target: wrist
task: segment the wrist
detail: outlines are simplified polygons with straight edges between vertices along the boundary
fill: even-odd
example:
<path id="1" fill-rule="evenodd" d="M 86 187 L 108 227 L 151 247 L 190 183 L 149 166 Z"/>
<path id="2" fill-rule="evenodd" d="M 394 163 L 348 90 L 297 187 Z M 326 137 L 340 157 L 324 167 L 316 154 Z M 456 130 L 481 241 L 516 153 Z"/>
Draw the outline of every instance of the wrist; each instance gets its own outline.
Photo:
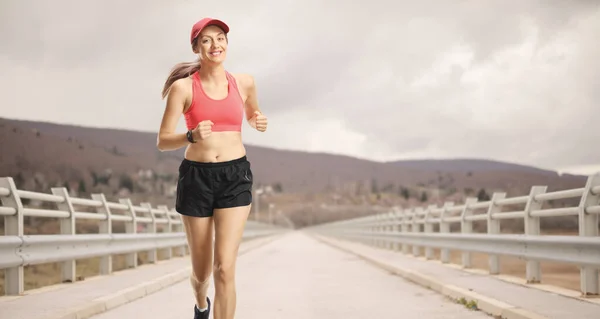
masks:
<path id="1" fill-rule="evenodd" d="M 186 134 L 186 138 L 188 142 L 192 143 L 196 143 L 196 136 L 195 138 L 193 130 L 188 130 Z"/>

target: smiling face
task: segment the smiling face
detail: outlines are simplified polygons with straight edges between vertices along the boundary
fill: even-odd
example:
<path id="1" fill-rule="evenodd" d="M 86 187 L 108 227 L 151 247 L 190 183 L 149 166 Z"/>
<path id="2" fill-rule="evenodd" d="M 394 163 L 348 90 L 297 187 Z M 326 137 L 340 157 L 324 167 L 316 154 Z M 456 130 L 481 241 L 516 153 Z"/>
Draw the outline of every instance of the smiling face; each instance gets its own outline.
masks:
<path id="1" fill-rule="evenodd" d="M 227 49 L 227 45 L 228 43 L 226 34 L 222 29 L 213 25 L 211 25 L 204 28 L 196 40 L 196 45 L 194 51 L 195 53 L 199 54 L 202 63 L 212 63 L 216 64 L 221 63 L 225 60 Z"/>

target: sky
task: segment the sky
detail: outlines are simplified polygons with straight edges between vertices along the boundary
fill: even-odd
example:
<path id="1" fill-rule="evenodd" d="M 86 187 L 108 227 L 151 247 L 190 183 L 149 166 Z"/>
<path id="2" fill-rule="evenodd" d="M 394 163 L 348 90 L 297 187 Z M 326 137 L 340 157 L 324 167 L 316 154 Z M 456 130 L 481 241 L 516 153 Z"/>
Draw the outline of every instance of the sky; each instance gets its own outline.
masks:
<path id="1" fill-rule="evenodd" d="M 230 72 L 252 74 L 256 80 L 259 104 L 270 123 L 266 133 L 254 131 L 244 122 L 243 131 L 245 143 L 283 149 L 336 153 L 377 161 L 432 158 L 485 158 L 580 174 L 600 172 L 600 41 L 600 5 L 595 1 L 465 1 L 393 1 L 297 0 L 215 1 L 183 0 L 87 0 L 5 0 L 0 2 L 0 117 L 89 126 L 157 132 L 166 103 L 159 93 L 172 66 L 179 62 L 196 60 L 188 42 L 192 24 L 205 16 L 222 19 L 231 26 L 226 67 Z M 185 132 L 183 116 L 178 129 Z"/>

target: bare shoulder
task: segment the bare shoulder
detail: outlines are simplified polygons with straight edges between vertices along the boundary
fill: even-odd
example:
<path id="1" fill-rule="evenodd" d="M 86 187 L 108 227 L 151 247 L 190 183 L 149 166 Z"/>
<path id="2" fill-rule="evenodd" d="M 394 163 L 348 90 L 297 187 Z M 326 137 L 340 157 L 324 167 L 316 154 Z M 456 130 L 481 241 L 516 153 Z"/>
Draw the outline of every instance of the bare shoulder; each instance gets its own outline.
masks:
<path id="1" fill-rule="evenodd" d="M 232 75 L 234 76 L 234 77 L 238 83 L 238 85 L 246 91 L 254 89 L 255 83 L 254 78 L 252 75 L 245 73 L 236 73 Z"/>
<path id="2" fill-rule="evenodd" d="M 173 82 L 170 88 L 170 94 L 187 96 L 186 95 L 191 92 L 191 88 L 192 82 L 190 78 L 186 77 L 187 78 L 182 78 L 177 80 Z"/>
<path id="3" fill-rule="evenodd" d="M 167 109 L 177 110 L 177 112 L 186 112 L 191 104 L 193 91 L 192 86 L 192 80 L 189 78 L 182 78 L 178 79 L 172 83 L 169 89 L 167 97 Z"/>

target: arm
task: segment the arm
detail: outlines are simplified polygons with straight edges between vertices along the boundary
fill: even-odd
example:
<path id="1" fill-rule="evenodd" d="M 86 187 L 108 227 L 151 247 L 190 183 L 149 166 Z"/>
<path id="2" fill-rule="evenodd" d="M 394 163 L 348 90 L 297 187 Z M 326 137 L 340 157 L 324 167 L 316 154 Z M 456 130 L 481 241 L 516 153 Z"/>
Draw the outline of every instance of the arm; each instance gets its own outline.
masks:
<path id="1" fill-rule="evenodd" d="M 258 105 L 258 102 L 254 78 L 250 75 L 246 74 L 239 74 L 238 77 L 241 86 L 246 93 L 247 97 L 245 103 L 245 110 L 246 118 L 249 124 L 252 128 L 256 129 L 256 116 L 255 112 L 259 112 L 262 114 Z"/>
<path id="2" fill-rule="evenodd" d="M 157 148 L 162 151 L 176 150 L 189 144 L 185 133 L 176 133 L 175 131 L 179 118 L 183 111 L 186 101 L 186 96 L 187 90 L 184 81 L 178 80 L 173 83 L 167 98 L 166 106 L 157 138 Z"/>

